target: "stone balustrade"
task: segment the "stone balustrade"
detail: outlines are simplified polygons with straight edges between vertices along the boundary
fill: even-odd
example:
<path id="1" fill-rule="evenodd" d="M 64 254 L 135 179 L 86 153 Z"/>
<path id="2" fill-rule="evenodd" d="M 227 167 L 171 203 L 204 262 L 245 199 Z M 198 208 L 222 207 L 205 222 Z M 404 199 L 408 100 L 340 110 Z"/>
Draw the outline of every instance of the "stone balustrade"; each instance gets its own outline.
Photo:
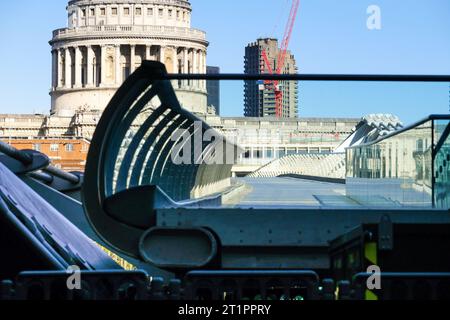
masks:
<path id="1" fill-rule="evenodd" d="M 186 1 L 178 0 L 160 0 L 156 1 L 153 2 L 158 5 L 166 5 L 183 7 L 190 8 L 189 4 L 186 3 Z M 71 0 L 70 2 L 69 0 L 69 5 L 75 5 L 73 4 L 82 5 L 88 4 L 88 5 L 92 4 L 92 0 Z"/>
<path id="2" fill-rule="evenodd" d="M 104 25 L 102 26 L 98 25 L 96 26 L 88 26 L 75 28 L 71 29 L 67 28 L 58 29 L 53 32 L 53 42 L 79 36 L 82 37 L 96 37 L 100 36 L 107 37 L 112 37 L 116 38 L 121 35 L 130 36 L 154 37 L 175 38 L 187 38 L 190 40 L 206 42 L 206 33 L 200 30 L 195 29 L 170 26 L 142 25 Z"/>

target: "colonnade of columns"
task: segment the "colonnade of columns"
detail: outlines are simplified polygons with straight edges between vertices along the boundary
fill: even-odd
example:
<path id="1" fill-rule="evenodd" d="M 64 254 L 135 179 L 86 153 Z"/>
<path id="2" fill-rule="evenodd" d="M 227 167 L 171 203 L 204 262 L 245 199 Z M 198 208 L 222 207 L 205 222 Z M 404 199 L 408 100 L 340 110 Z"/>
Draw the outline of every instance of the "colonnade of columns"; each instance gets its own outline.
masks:
<path id="1" fill-rule="evenodd" d="M 181 73 L 185 74 L 200 73 L 206 73 L 206 51 L 195 48 L 167 46 L 135 45 L 82 45 L 58 48 L 52 51 L 52 90 L 109 86 L 120 86 L 129 74 L 133 73 L 143 60 L 156 60 L 164 63 L 169 73 Z M 205 81 L 183 81 L 174 84 L 176 88 L 195 89 L 206 89 Z"/>

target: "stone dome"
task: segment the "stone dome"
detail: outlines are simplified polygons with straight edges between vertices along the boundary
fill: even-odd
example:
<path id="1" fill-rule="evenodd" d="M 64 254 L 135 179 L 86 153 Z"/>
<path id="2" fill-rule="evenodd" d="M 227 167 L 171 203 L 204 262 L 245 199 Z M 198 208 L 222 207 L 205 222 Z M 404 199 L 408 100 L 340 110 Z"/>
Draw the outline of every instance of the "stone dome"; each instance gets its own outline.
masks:
<path id="1" fill-rule="evenodd" d="M 158 61 L 164 64 L 169 73 L 206 73 L 206 56 L 208 43 L 205 32 L 191 28 L 191 16 L 192 10 L 190 2 L 185 0 L 70 0 L 67 7 L 68 22 L 67 27 L 55 30 L 50 43 L 52 47 L 52 113 L 62 116 L 71 116 L 80 108 L 86 108 L 90 110 L 103 110 L 113 95 L 127 77 L 146 60 Z M 189 82 L 189 81 L 173 83 L 182 107 L 196 113 L 203 114 L 207 113 L 207 104 L 206 85 L 204 81 Z"/>

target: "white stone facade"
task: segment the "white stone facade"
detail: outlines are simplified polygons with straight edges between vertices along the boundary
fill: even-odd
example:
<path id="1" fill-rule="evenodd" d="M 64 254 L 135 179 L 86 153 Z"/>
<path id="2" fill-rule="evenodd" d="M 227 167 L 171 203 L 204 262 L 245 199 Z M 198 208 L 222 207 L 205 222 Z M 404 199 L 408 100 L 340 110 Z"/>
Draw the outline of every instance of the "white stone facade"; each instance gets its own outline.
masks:
<path id="1" fill-rule="evenodd" d="M 40 115 L 0 114 L 0 140 L 6 140 L 13 138 L 21 138 L 25 139 L 42 138 L 58 138 L 63 137 L 92 139 L 92 138 L 101 115 L 99 111 L 93 111 L 81 110 L 71 117 L 58 116 Z"/>
<path id="2" fill-rule="evenodd" d="M 355 118 L 304 118 L 292 119 L 258 118 L 243 118 L 239 117 L 225 118 L 209 115 L 199 117 L 223 134 L 229 141 L 237 143 L 245 152 L 238 157 L 238 162 L 233 168 L 234 174 L 250 173 L 280 156 L 298 153 L 327 153 L 338 147 L 351 133 L 360 120 Z M 78 110 L 72 117 L 40 115 L 20 115 L 0 114 L 0 139 L 6 141 L 12 138 L 43 138 L 62 137 L 83 138 L 91 140 L 101 115 L 101 111 Z"/>
<path id="3" fill-rule="evenodd" d="M 183 0 L 73 0 L 68 3 L 68 28 L 55 30 L 51 41 L 52 51 L 52 69 L 51 114 L 70 118 L 81 108 L 92 110 L 103 110 L 123 81 L 140 66 L 143 60 L 163 61 L 169 73 L 206 73 L 206 59 L 208 43 L 204 32 L 191 28 L 191 15 L 192 9 L 189 1 Z M 184 82 L 173 82 L 180 101 L 187 110 L 204 115 L 207 111 L 207 100 L 206 85 L 204 81 Z"/>

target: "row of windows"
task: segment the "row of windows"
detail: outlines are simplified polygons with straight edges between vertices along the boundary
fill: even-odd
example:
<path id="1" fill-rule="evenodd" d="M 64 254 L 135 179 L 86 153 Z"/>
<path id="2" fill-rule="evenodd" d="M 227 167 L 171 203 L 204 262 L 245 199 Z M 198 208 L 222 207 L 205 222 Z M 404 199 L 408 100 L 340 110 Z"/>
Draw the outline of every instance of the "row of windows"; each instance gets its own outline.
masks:
<path id="1" fill-rule="evenodd" d="M 65 151 L 68 152 L 73 152 L 74 150 L 74 145 L 69 143 L 70 144 L 65 144 Z M 50 144 L 50 150 L 51 152 L 55 152 L 59 151 L 59 144 Z M 40 152 L 41 152 L 42 148 L 42 145 L 38 143 L 37 144 L 33 144 L 33 150 Z"/>
<path id="2" fill-rule="evenodd" d="M 331 148 L 301 148 L 297 149 L 293 148 L 286 148 L 288 149 L 283 148 L 273 149 L 274 148 L 256 149 L 252 150 L 248 148 L 246 148 L 244 153 L 242 157 L 246 159 L 250 159 L 252 158 L 257 159 L 261 159 L 265 158 L 270 159 L 277 157 L 278 159 L 287 155 L 302 154 L 312 154 L 321 153 L 326 154 L 331 152 Z"/>
<path id="3" fill-rule="evenodd" d="M 178 20 L 182 18 L 186 21 L 186 11 L 181 12 L 180 10 L 176 10 L 176 17 Z M 140 17 L 143 13 L 143 8 L 137 7 L 135 10 L 135 15 Z M 118 15 L 119 8 L 115 7 L 112 7 L 110 13 L 114 16 Z M 123 15 L 130 16 L 131 10 L 128 6 L 123 9 Z M 149 16 L 154 16 L 154 8 L 147 8 L 146 14 Z M 168 17 L 171 18 L 174 16 L 174 9 L 168 9 Z M 106 8 L 100 8 L 100 16 L 106 16 Z M 164 15 L 164 9 L 160 8 L 158 11 L 158 15 L 163 18 Z M 95 8 L 91 8 L 89 11 L 91 16 L 95 16 Z M 87 9 L 82 9 L 82 17 L 85 18 L 87 14 Z"/>

